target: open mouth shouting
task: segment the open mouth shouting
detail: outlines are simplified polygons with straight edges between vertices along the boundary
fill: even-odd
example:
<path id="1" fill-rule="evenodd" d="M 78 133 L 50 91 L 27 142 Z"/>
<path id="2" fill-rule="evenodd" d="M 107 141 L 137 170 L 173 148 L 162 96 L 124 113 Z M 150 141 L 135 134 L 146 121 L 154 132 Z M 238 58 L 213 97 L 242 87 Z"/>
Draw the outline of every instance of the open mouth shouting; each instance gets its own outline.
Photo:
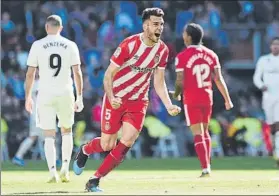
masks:
<path id="1" fill-rule="evenodd" d="M 161 35 L 160 33 L 155 33 L 155 35 L 158 39 Z"/>

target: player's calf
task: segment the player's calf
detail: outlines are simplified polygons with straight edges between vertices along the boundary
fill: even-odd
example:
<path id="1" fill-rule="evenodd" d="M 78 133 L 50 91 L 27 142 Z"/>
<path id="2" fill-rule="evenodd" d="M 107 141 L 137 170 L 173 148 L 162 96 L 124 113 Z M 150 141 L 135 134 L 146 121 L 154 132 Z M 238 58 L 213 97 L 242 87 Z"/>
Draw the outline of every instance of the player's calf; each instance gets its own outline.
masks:
<path id="1" fill-rule="evenodd" d="M 204 173 L 210 173 L 210 165 L 208 157 L 207 149 L 206 144 L 204 138 L 203 132 L 204 132 L 202 123 L 198 123 L 190 126 L 191 129 L 193 133 L 194 137 L 194 144 L 196 153 L 199 159 L 203 174 Z"/>

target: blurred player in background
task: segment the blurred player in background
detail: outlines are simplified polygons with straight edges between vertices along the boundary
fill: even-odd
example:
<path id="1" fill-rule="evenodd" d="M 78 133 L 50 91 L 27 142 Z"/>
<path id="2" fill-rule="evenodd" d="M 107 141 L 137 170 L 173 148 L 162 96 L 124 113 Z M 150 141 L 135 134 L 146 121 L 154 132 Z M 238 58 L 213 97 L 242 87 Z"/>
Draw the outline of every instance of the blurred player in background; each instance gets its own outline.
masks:
<path id="1" fill-rule="evenodd" d="M 217 55 L 211 50 L 202 45 L 203 34 L 203 30 L 201 26 L 194 23 L 186 25 L 183 34 L 183 39 L 187 48 L 178 54 L 175 60 L 176 71 L 177 75 L 173 97 L 178 100 L 180 99 L 180 95 L 183 91 L 183 98 L 186 121 L 186 123 L 190 128 L 194 135 L 194 143 L 196 152 L 201 164 L 202 169 L 202 173 L 200 177 L 208 177 L 211 171 L 210 165 L 211 145 L 211 139 L 208 130 L 208 126 L 211 116 L 213 100 L 212 83 L 211 78 L 213 77 L 215 82 L 225 101 L 225 107 L 227 111 L 233 107 L 226 85 L 221 72 L 221 67 Z"/>
<path id="2" fill-rule="evenodd" d="M 166 86 L 164 76 L 168 58 L 169 51 L 164 42 L 159 39 L 163 31 L 164 21 L 163 19 L 164 13 L 160 8 L 148 8 L 143 11 L 142 17 L 143 23 L 143 33 L 137 34 L 126 38 L 118 47 L 111 58 L 111 63 L 106 71 L 104 81 L 105 94 L 103 100 L 101 130 L 101 137 L 95 138 L 85 145 L 82 145 L 75 159 L 73 167 L 74 171 L 77 175 L 81 174 L 84 168 L 89 155 L 93 153 L 98 153 L 106 151 L 110 151 L 99 168 L 97 170 L 92 178 L 90 178 L 86 185 L 87 191 L 97 192 L 102 191 L 99 187 L 100 178 L 104 177 L 124 160 L 126 154 L 137 139 L 142 128 L 148 104 L 148 93 L 152 74 L 154 73 L 154 87 L 158 95 L 161 99 L 170 115 L 175 116 L 180 112 L 180 108 L 172 104 Z M 122 137 L 116 146 L 117 138 L 117 133 L 122 127 Z"/>
<path id="3" fill-rule="evenodd" d="M 56 170 L 56 150 L 55 145 L 56 123 L 56 117 L 59 119 L 58 126 L 61 127 L 62 141 L 62 165 L 60 175 L 62 182 L 69 182 L 69 165 L 73 148 L 72 127 L 74 120 L 74 111 L 79 112 L 83 109 L 82 90 L 83 86 L 82 73 L 80 67 L 80 58 L 79 51 L 75 43 L 61 36 L 60 33 L 62 29 L 62 21 L 60 17 L 56 15 L 52 15 L 47 18 L 45 27 L 47 34 L 45 38 L 35 41 L 31 47 L 27 62 L 28 68 L 26 76 L 26 99 L 25 106 L 27 111 L 31 113 L 33 109 L 33 101 L 31 93 L 37 68 L 39 69 L 39 81 L 37 102 L 36 125 L 40 128 L 44 130 L 45 142 L 44 146 L 45 154 L 50 174 L 49 183 L 57 182 L 60 180 Z M 71 68 L 73 71 L 77 95 L 76 101 L 74 100 L 73 85 L 73 81 L 71 77 Z"/>
<path id="4" fill-rule="evenodd" d="M 41 138 L 42 134 L 42 130 L 38 127 L 36 127 L 36 104 L 38 89 L 38 76 L 36 73 L 36 77 L 33 88 L 32 89 L 32 98 L 34 102 L 34 106 L 32 109 L 32 113 L 30 114 L 29 127 L 30 132 L 28 137 L 23 140 L 20 145 L 15 155 L 12 160 L 12 164 L 13 163 L 20 166 L 24 166 L 25 164 L 24 160 L 24 156 L 26 153 L 33 145 L 38 139 L 43 139 Z"/>
<path id="5" fill-rule="evenodd" d="M 272 134 L 274 135 L 274 156 L 276 161 L 279 168 L 279 36 L 272 39 L 270 47 L 272 53 L 260 57 L 257 63 L 253 79 L 254 79 L 254 85 L 258 88 L 263 92 L 262 105 L 266 117 L 266 121 L 271 127 Z"/>

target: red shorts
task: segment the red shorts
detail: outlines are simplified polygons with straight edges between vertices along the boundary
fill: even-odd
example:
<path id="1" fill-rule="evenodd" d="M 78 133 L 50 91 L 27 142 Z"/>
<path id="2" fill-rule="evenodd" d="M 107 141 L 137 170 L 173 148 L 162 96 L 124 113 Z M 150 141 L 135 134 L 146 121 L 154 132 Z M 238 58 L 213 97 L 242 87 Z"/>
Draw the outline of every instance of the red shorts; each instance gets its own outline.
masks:
<path id="1" fill-rule="evenodd" d="M 186 121 L 187 126 L 188 126 L 199 123 L 209 123 L 211 116 L 212 110 L 212 106 L 210 105 L 188 105 L 184 104 L 184 109 Z"/>
<path id="2" fill-rule="evenodd" d="M 110 134 L 114 134 L 118 132 L 122 126 L 123 122 L 125 122 L 129 123 L 135 127 L 138 131 L 141 131 L 144 121 L 148 105 L 148 101 L 135 100 L 137 101 L 129 100 L 123 101 L 122 105 L 117 109 L 113 109 L 106 95 L 105 95 L 103 99 L 102 115 L 101 122 L 101 130 L 103 133 Z"/>

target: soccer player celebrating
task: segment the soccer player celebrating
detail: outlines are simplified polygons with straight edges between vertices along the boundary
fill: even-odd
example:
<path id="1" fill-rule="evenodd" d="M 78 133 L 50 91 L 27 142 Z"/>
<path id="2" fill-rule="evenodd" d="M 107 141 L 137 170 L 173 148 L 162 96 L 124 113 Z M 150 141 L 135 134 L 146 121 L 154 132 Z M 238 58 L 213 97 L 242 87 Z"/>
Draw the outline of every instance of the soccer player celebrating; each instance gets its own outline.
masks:
<path id="1" fill-rule="evenodd" d="M 80 60 L 79 51 L 75 43 L 61 36 L 60 33 L 62 29 L 62 21 L 60 17 L 56 15 L 52 15 L 47 18 L 45 26 L 47 36 L 34 42 L 30 50 L 27 62 L 28 68 L 26 75 L 26 97 L 25 106 L 27 111 L 31 113 L 33 106 L 33 102 L 31 94 L 37 67 L 39 70 L 39 81 L 37 101 L 36 124 L 39 127 L 44 130 L 45 142 L 44 146 L 45 154 L 50 174 L 49 183 L 57 182 L 59 179 L 56 169 L 56 152 L 55 145 L 56 123 L 56 118 L 57 116 L 59 121 L 58 126 L 61 127 L 62 139 L 62 165 L 60 175 L 62 182 L 69 182 L 69 165 L 73 148 L 72 127 L 74 120 L 74 111 L 79 112 L 83 109 L 82 90 L 83 86 L 82 73 L 80 67 Z M 73 81 L 71 77 L 71 68 L 73 71 L 77 95 L 76 101 L 74 100 L 73 85 Z"/>
<path id="2" fill-rule="evenodd" d="M 213 102 L 212 83 L 211 79 L 213 74 L 214 80 L 225 101 L 225 107 L 227 111 L 233 107 L 225 82 L 221 73 L 221 68 L 217 55 L 211 50 L 202 45 L 203 31 L 202 27 L 194 22 L 185 26 L 183 34 L 183 39 L 187 48 L 178 54 L 175 60 L 176 70 L 177 75 L 173 97 L 178 101 L 183 88 L 184 107 L 186 120 L 186 124 L 190 127 L 194 135 L 194 143 L 196 152 L 202 168 L 202 175 L 199 177 L 208 177 L 211 171 L 210 167 L 211 141 L 208 129 L 208 124 L 211 117 L 212 107 Z"/>
<path id="3" fill-rule="evenodd" d="M 266 117 L 266 121 L 271 127 L 272 132 L 274 136 L 274 156 L 276 161 L 279 168 L 279 36 L 272 39 L 270 47 L 272 53 L 260 57 L 257 63 L 255 72 L 253 77 L 255 86 L 263 92 L 262 105 Z"/>
<path id="4" fill-rule="evenodd" d="M 126 154 L 137 138 L 142 128 L 148 104 L 148 92 L 152 75 L 154 72 L 154 86 L 157 93 L 161 99 L 170 115 L 175 116 L 180 112 L 180 108 L 172 104 L 166 87 L 164 75 L 169 52 L 167 46 L 160 39 L 163 30 L 164 20 L 163 21 L 164 12 L 158 8 L 148 8 L 143 11 L 142 17 L 143 23 L 143 33 L 137 34 L 126 38 L 118 47 L 111 58 L 111 62 L 105 74 L 104 82 L 105 94 L 103 100 L 101 130 L 101 137 L 95 138 L 85 145 L 82 145 L 76 157 L 73 165 L 73 169 L 76 174 L 80 175 L 84 168 L 89 155 L 93 153 L 98 153 L 106 151 L 110 151 L 102 163 L 93 176 L 86 184 L 86 189 L 90 192 L 97 192 L 102 191 L 99 187 L 100 178 L 105 176 L 123 161 Z M 117 133 L 122 126 L 122 137 L 116 146 L 117 137 Z"/>

